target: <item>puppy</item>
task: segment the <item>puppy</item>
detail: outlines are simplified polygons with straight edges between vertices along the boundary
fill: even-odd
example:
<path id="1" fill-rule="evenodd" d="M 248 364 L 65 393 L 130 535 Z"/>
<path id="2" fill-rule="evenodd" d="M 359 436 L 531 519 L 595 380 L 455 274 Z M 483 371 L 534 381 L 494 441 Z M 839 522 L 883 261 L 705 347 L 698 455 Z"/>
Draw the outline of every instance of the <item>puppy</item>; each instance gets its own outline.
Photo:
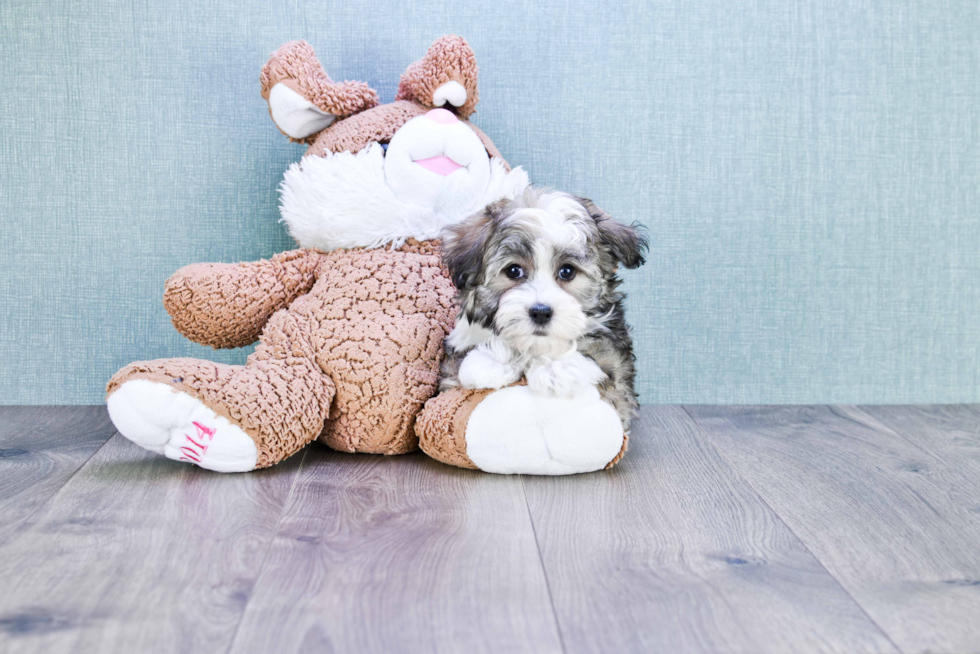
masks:
<path id="1" fill-rule="evenodd" d="M 442 255 L 457 288 L 460 310 L 455 328 L 446 339 L 440 391 L 457 386 L 468 388 L 500 388 L 525 378 L 534 392 L 569 398 L 590 386 L 597 386 L 601 397 L 615 408 L 627 430 L 638 405 L 634 388 L 635 358 L 623 307 L 624 294 L 616 290 L 621 283 L 615 272 L 620 264 L 631 269 L 643 265 L 648 243 L 642 226 L 618 223 L 588 200 L 553 191 L 530 188 L 516 199 L 499 201 L 443 232 Z"/>

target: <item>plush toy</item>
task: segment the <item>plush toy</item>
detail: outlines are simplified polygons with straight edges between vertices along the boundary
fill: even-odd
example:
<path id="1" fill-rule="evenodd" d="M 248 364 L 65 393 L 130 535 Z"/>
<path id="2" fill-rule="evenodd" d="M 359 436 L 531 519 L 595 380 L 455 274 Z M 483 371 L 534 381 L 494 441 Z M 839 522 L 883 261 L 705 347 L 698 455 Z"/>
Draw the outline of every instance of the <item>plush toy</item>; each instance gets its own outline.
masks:
<path id="1" fill-rule="evenodd" d="M 397 454 L 417 449 L 414 418 L 436 388 L 442 341 L 454 324 L 454 289 L 434 247 L 439 231 L 498 198 L 515 196 L 527 186 L 527 176 L 519 167 L 511 170 L 489 138 L 467 120 L 477 104 L 477 68 L 473 52 L 463 39 L 450 35 L 439 40 L 403 74 L 395 102 L 379 106 L 376 93 L 361 82 L 332 83 L 307 42 L 289 42 L 276 51 L 261 71 L 261 86 L 274 122 L 290 139 L 310 144 L 302 160 L 289 169 L 281 185 L 282 218 L 300 248 L 266 260 L 236 264 L 193 264 L 178 271 L 165 283 L 164 304 L 179 332 L 198 343 L 226 349 L 260 342 L 243 367 L 185 358 L 137 362 L 122 368 L 108 383 L 107 409 L 120 433 L 149 450 L 216 471 L 244 471 L 273 465 L 317 438 L 341 451 Z"/>
<path id="2" fill-rule="evenodd" d="M 303 158 L 287 171 L 281 184 L 281 218 L 300 248 L 255 263 L 191 265 L 178 270 L 165 284 L 164 304 L 177 330 L 193 341 L 220 349 L 260 342 L 244 366 L 233 366 L 188 358 L 135 362 L 118 371 L 106 386 L 109 414 L 121 434 L 145 448 L 173 459 L 221 472 L 246 471 L 275 464 L 316 439 L 340 451 L 397 454 L 417 449 L 421 432 L 426 453 L 447 463 L 490 471 L 559 474 L 604 468 L 625 450 L 625 435 L 616 413 L 594 393 L 572 400 L 534 396 L 524 387 L 443 393 L 419 413 L 436 389 L 443 340 L 456 319 L 455 290 L 437 249 L 440 231 L 498 199 L 518 197 L 529 184 L 524 170 L 509 167 L 488 137 L 468 120 L 478 102 L 476 57 L 463 39 L 451 35 L 437 40 L 402 76 L 395 102 L 379 105 L 376 93 L 362 82 L 331 82 L 307 42 L 285 43 L 261 70 L 261 86 L 274 123 L 289 139 L 310 145 Z"/>

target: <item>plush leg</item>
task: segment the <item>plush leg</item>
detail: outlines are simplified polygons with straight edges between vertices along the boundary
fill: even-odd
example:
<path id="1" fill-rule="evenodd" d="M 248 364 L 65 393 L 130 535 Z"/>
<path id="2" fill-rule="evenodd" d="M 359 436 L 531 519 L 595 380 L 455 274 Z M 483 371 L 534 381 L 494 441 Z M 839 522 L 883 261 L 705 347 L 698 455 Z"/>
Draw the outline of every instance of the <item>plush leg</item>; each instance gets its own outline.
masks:
<path id="1" fill-rule="evenodd" d="M 107 404 L 111 418 L 121 434 L 145 448 L 171 458 L 221 472 L 239 472 L 270 466 L 291 455 L 314 439 L 322 430 L 334 393 L 333 384 L 314 361 L 308 328 L 283 311 L 272 318 L 263 333 L 262 342 L 244 366 L 232 366 L 186 358 L 133 363 L 119 371 L 109 382 Z"/>
<path id="2" fill-rule="evenodd" d="M 468 456 L 466 444 L 466 426 L 473 411 L 479 403 L 495 390 L 489 389 L 471 389 L 455 388 L 440 394 L 428 400 L 416 421 L 415 429 L 420 441 L 420 447 L 428 456 L 446 464 L 469 469 L 480 469 Z"/>
<path id="3" fill-rule="evenodd" d="M 566 399 L 537 394 L 524 384 L 496 390 L 451 389 L 429 400 L 416 422 L 421 448 L 430 456 L 447 464 L 503 474 L 563 475 L 594 471 L 610 467 L 620 459 L 625 451 L 627 439 L 615 410 L 602 400 L 594 387 L 590 387 L 575 397 Z"/>
<path id="4" fill-rule="evenodd" d="M 386 454 L 400 454 L 418 449 L 418 442 L 414 428 L 415 419 L 424 403 L 436 390 L 440 349 L 445 329 L 424 313 L 395 316 L 375 314 L 366 319 L 347 321 L 336 330 L 345 337 L 338 346 L 324 348 L 320 356 L 321 365 L 328 370 L 337 387 L 337 396 L 325 429 L 319 440 L 330 447 L 341 451 Z"/>

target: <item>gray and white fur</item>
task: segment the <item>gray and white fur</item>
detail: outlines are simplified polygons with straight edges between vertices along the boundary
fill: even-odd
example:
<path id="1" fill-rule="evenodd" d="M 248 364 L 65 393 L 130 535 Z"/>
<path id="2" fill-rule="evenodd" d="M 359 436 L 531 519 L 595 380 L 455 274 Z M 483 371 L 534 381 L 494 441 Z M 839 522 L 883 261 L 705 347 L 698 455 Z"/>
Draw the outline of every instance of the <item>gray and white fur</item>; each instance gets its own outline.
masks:
<path id="1" fill-rule="evenodd" d="M 571 398 L 588 386 L 597 386 L 601 397 L 614 407 L 627 430 L 638 406 L 634 388 L 635 358 L 623 307 L 624 294 L 616 289 L 622 284 L 616 273 L 619 265 L 634 269 L 643 264 L 648 242 L 642 225 L 618 223 L 588 200 L 559 192 L 530 188 L 519 198 L 494 202 L 479 213 L 443 231 L 442 255 L 457 287 L 460 310 L 455 328 L 446 339 L 440 391 L 457 386 L 469 388 L 500 388 L 526 377 L 529 386 L 537 392 Z"/>

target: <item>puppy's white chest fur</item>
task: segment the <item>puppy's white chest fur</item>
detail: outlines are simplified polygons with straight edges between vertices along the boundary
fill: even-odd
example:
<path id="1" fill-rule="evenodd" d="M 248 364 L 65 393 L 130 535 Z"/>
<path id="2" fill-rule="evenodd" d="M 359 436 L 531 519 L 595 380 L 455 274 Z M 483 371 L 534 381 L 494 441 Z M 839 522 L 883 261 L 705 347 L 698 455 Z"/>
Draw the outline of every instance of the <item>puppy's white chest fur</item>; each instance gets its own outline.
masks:
<path id="1" fill-rule="evenodd" d="M 558 358 L 540 357 L 533 359 L 526 372 L 528 384 L 532 390 L 539 393 L 561 397 L 574 397 L 587 388 L 593 387 L 607 376 L 593 360 L 573 350 Z"/>
<path id="2" fill-rule="evenodd" d="M 573 397 L 589 387 L 593 387 L 605 378 L 605 374 L 593 360 L 576 351 L 574 344 L 564 353 L 556 357 L 546 356 L 534 356 L 518 352 L 489 330 L 477 325 L 471 324 L 462 316 L 447 339 L 447 343 L 456 350 L 471 348 L 460 365 L 458 377 L 461 386 L 465 388 L 484 388 L 497 389 L 512 384 L 525 375 L 529 386 L 536 393 L 558 397 Z"/>

